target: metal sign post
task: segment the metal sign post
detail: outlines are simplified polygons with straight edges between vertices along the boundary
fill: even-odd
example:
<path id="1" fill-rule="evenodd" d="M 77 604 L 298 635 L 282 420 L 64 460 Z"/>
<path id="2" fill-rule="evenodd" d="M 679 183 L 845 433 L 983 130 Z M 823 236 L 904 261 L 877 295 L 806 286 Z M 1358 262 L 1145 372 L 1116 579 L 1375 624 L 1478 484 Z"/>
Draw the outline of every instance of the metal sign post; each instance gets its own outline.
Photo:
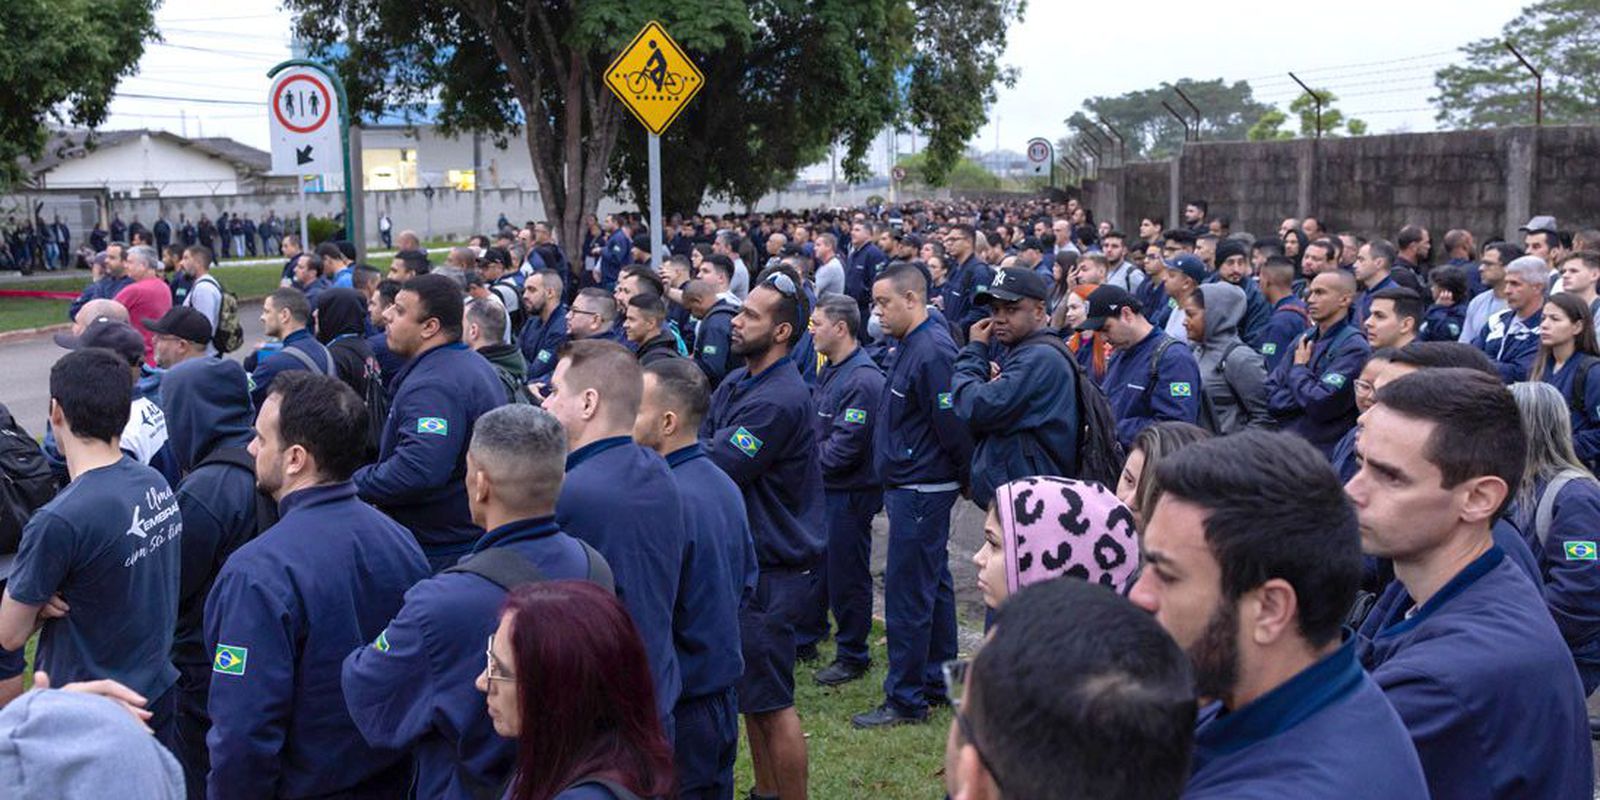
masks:
<path id="1" fill-rule="evenodd" d="M 659 271 L 666 239 L 662 226 L 660 137 L 704 84 L 704 76 L 659 23 L 651 20 L 607 68 L 605 81 L 612 91 L 648 131 L 649 210 L 652 270 Z"/>
<path id="2" fill-rule="evenodd" d="M 302 248 L 313 250 L 308 235 L 304 194 L 305 176 L 308 170 L 332 166 L 332 151 L 338 150 L 343 177 L 345 231 L 347 235 L 356 228 L 350 146 L 349 106 L 342 82 L 332 70 L 320 63 L 304 59 L 292 59 L 280 63 L 268 70 L 267 77 L 275 79 L 269 94 L 269 127 L 272 140 L 273 174 L 295 174 L 300 184 L 302 229 Z M 333 145 L 327 123 L 336 111 L 338 125 L 338 145 Z"/>

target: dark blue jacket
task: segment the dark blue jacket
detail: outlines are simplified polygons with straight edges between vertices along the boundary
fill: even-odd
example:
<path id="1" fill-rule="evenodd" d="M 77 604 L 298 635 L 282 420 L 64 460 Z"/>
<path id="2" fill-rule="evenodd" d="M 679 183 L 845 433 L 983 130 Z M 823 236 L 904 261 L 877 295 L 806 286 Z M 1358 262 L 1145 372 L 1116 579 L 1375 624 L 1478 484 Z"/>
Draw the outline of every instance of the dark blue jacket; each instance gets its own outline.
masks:
<path id="1" fill-rule="evenodd" d="M 886 352 L 885 385 L 877 410 L 878 423 L 873 430 L 874 471 L 888 488 L 910 485 L 956 483 L 968 483 L 973 447 L 971 431 L 956 413 L 951 383 L 957 349 L 947 327 L 932 315 Z"/>
<path id="2" fill-rule="evenodd" d="M 813 392 L 816 408 L 814 425 L 824 486 L 827 491 L 870 491 L 880 489 L 882 485 L 874 471 L 873 437 L 885 381 L 884 373 L 862 347 L 858 348 L 838 364 L 829 363 L 823 369 Z"/>
<path id="3" fill-rule="evenodd" d="M 1269 375 L 1266 385 L 1269 411 L 1285 430 L 1299 434 L 1321 450 L 1331 460 L 1336 445 L 1355 424 L 1358 415 L 1354 398 L 1354 384 L 1371 350 L 1365 338 L 1347 316 L 1324 334 L 1317 328 L 1311 328 L 1291 343 L 1289 351 Z M 1295 365 L 1292 352 L 1300 345 L 1301 338 L 1309 338 L 1313 343 L 1309 365 Z"/>
<path id="4" fill-rule="evenodd" d="M 1157 327 L 1145 338 L 1128 349 L 1116 351 L 1109 361 L 1102 385 L 1116 421 L 1118 439 L 1126 449 L 1141 430 L 1154 423 L 1169 420 L 1197 423 L 1201 407 L 1202 385 L 1198 365 L 1192 353 L 1185 343 L 1174 340 Z M 1163 341 L 1169 342 L 1155 371 L 1155 382 L 1151 381 L 1151 360 Z"/>
<path id="5" fill-rule="evenodd" d="M 971 468 L 971 500 L 986 509 L 996 488 L 1012 480 L 1038 475 L 1071 476 L 1077 464 L 1079 417 L 1076 400 L 1076 371 L 1055 346 L 1029 340 L 1042 337 L 1057 338 L 1055 330 L 1043 329 L 1010 347 L 1000 359 L 1000 376 L 990 381 L 988 347 L 971 341 L 958 353 L 951 383 L 956 414 L 968 424 L 976 441 Z"/>
<path id="6" fill-rule="evenodd" d="M 1376 293 L 1385 289 L 1395 287 L 1399 285 L 1393 280 L 1392 275 L 1388 275 L 1376 285 L 1369 289 L 1363 290 L 1356 298 L 1351 314 L 1357 326 L 1363 325 L 1370 311 L 1370 307 L 1373 297 Z"/>
<path id="7" fill-rule="evenodd" d="M 568 340 L 566 309 L 563 305 L 555 309 L 547 324 L 539 315 L 533 315 L 526 321 L 519 335 L 518 344 L 527 365 L 527 382 L 532 383 L 545 383 L 557 364 L 560 349 Z"/>
<path id="8" fill-rule="evenodd" d="M 203 691 L 208 678 L 211 654 L 206 652 L 202 628 L 203 609 L 214 580 L 230 554 L 256 535 L 258 497 L 254 472 L 224 463 L 199 464 L 220 449 L 245 450 L 253 436 L 253 413 L 248 394 L 246 374 L 236 361 L 201 358 L 182 362 L 166 372 L 161 389 L 168 430 L 168 444 L 183 476 L 175 491 L 183 523 L 178 618 L 173 651 L 174 664 Z"/>
<path id="9" fill-rule="evenodd" d="M 632 243 L 626 232 L 619 228 L 608 237 L 599 259 L 600 280 L 603 287 L 609 290 L 614 288 L 622 270 L 631 263 L 631 253 Z"/>
<path id="10" fill-rule="evenodd" d="M 1300 800 L 1347 800 L 1358 797 L 1373 800 L 1415 800 L 1428 797 L 1423 770 L 1404 724 L 1356 657 L 1356 641 L 1353 636 L 1328 655 L 1243 707 L 1228 713 L 1216 702 L 1201 711 L 1196 729 L 1191 778 L 1182 795 L 1188 800 L 1203 798 L 1296 798 Z"/>
<path id="11" fill-rule="evenodd" d="M 1576 404 L 1578 409 L 1570 413 L 1574 447 L 1577 457 L 1593 471 L 1600 462 L 1600 374 L 1595 374 L 1600 368 L 1600 360 L 1592 360 L 1585 378 L 1584 395 Z M 1557 370 L 1552 371 L 1553 362 L 1547 362 L 1543 381 L 1555 387 L 1568 402 L 1569 411 L 1574 404 L 1572 396 L 1575 386 L 1580 359 L 1575 356 L 1571 358 Z M 1600 537 L 1600 528 L 1595 534 Z"/>
<path id="12" fill-rule="evenodd" d="M 1521 321 L 1517 332 L 1507 334 L 1515 313 L 1510 309 L 1503 309 L 1493 314 L 1476 336 L 1474 344 L 1494 362 L 1503 381 L 1508 384 L 1527 380 L 1532 363 L 1538 351 L 1540 343 L 1539 328 L 1542 321 L 1542 310 L 1536 311 L 1529 317 Z"/>
<path id="13" fill-rule="evenodd" d="M 1466 313 L 1466 303 L 1464 300 L 1449 306 L 1434 304 L 1428 308 L 1417 338 L 1422 341 L 1435 341 L 1454 342 L 1459 341 Z"/>
<path id="14" fill-rule="evenodd" d="M 1164 326 L 1166 312 L 1169 306 L 1169 299 L 1164 288 L 1164 282 L 1158 278 L 1154 279 L 1147 277 L 1133 292 L 1135 298 L 1139 300 L 1142 312 L 1154 327 L 1160 328 Z"/>
<path id="15" fill-rule="evenodd" d="M 361 467 L 352 478 L 363 497 L 412 531 L 424 549 L 438 545 L 457 545 L 474 541 L 484 533 L 471 520 L 465 489 L 465 455 L 476 418 L 506 402 L 506 392 L 491 364 L 460 342 L 433 348 L 409 360 L 395 378 L 391 392 L 391 406 L 382 437 L 378 463 Z"/>
<path id="16" fill-rule="evenodd" d="M 862 247 L 848 252 L 843 264 L 845 275 L 845 294 L 855 299 L 862 310 L 862 320 L 867 318 L 867 311 L 871 305 L 871 291 L 874 281 L 888 260 L 887 256 L 874 244 L 869 242 Z"/>
<path id="17" fill-rule="evenodd" d="M 368 343 L 372 350 L 374 358 L 379 364 L 381 379 L 385 388 L 392 390 L 396 377 L 403 368 L 407 360 L 388 348 L 386 332 L 380 330 L 367 337 Z"/>
<path id="18" fill-rule="evenodd" d="M 1267 333 L 1267 323 L 1272 320 L 1273 305 L 1267 301 L 1267 296 L 1261 293 L 1261 287 L 1257 286 L 1255 281 L 1246 278 L 1238 287 L 1244 290 L 1244 320 L 1239 323 L 1239 338 L 1252 347 L 1261 347 L 1262 337 Z"/>
<path id="19" fill-rule="evenodd" d="M 1350 428 L 1334 447 L 1330 459 L 1342 483 L 1347 483 L 1359 470 L 1359 464 L 1356 459 L 1356 439 L 1360 431 L 1360 425 L 1355 425 Z"/>
<path id="20" fill-rule="evenodd" d="M 738 484 L 745 501 L 758 561 L 762 568 L 808 569 L 819 562 L 825 545 L 825 502 L 813 420 L 816 413 L 812 395 L 787 355 L 754 376 L 744 366 L 732 372 L 712 396 L 710 410 L 698 433 L 706 455 Z"/>
<path id="21" fill-rule="evenodd" d="M 1434 798 L 1590 798 L 1593 791 L 1593 763 L 1584 697 L 1567 648 L 1534 584 L 1496 547 L 1491 547 L 1412 613 L 1414 602 L 1399 580 L 1389 585 L 1361 628 L 1360 658 L 1409 729 Z"/>
<path id="22" fill-rule="evenodd" d="M 210 798 L 305 797 L 350 787 L 388 769 L 405 768 L 403 753 L 372 748 L 362 740 L 348 712 L 339 683 L 339 666 L 350 651 L 374 639 L 400 608 L 405 591 L 430 572 L 422 552 L 405 529 L 356 498 L 356 487 L 347 482 L 301 489 L 280 500 L 280 522 L 236 551 L 223 568 L 205 605 L 205 645 L 214 655 L 208 708 L 213 723 L 207 738 L 211 769 L 207 784 Z"/>
<path id="23" fill-rule="evenodd" d="M 1522 534 L 1525 542 L 1537 558 L 1540 588 L 1551 615 L 1573 655 L 1584 683 L 1585 697 L 1600 684 L 1600 567 L 1590 556 L 1595 553 L 1600 532 L 1600 484 L 1585 478 L 1568 482 L 1556 496 L 1546 542 L 1541 546 L 1533 523 L 1535 508 L 1518 509 L 1527 521 Z M 1547 484 L 1540 484 L 1534 500 L 1535 507 L 1545 494 Z"/>
<path id="24" fill-rule="evenodd" d="M 708 310 L 696 329 L 692 358 L 707 376 L 713 388 L 719 386 L 729 373 L 743 364 L 743 358 L 731 353 L 731 320 L 738 313 L 738 308 L 725 300 L 719 300 Z"/>
<path id="25" fill-rule="evenodd" d="M 687 542 L 677 484 L 666 462 L 657 454 L 638 445 L 624 435 L 597 440 L 569 453 L 566 462 L 566 476 L 557 505 L 557 521 L 561 529 L 591 545 L 607 559 L 614 573 L 618 593 L 629 610 L 643 640 L 657 694 L 658 709 L 664 721 L 671 721 L 670 713 L 681 694 L 681 672 L 673 641 L 673 617 L 677 602 L 677 589 Z"/>
<path id="26" fill-rule="evenodd" d="M 250 371 L 250 395 L 254 407 L 259 409 L 269 393 L 272 380 L 278 372 L 306 370 L 306 366 L 298 359 L 282 352 L 275 351 L 258 360 L 255 353 L 245 360 L 244 367 Z M 331 356 L 323 345 L 316 340 L 309 328 L 302 328 L 283 338 L 282 348 L 294 348 L 307 354 L 313 362 L 325 370 L 319 374 L 337 375 Z"/>
<path id="27" fill-rule="evenodd" d="M 1293 342 L 1310 327 L 1309 318 L 1304 302 L 1297 297 L 1291 295 L 1278 301 L 1274 306 L 1266 327 L 1256 345 L 1264 358 L 1264 365 L 1268 372 L 1272 372 L 1283 358 L 1292 356 Z"/>
<path id="28" fill-rule="evenodd" d="M 738 486 L 694 444 L 666 455 L 683 504 L 686 544 L 673 619 L 674 638 L 683 684 L 680 703 L 722 693 L 735 685 L 744 671 L 737 614 L 747 593 L 755 590 L 758 565 L 744 501 Z"/>
<path id="29" fill-rule="evenodd" d="M 134 282 L 125 275 L 117 279 L 107 275 L 88 284 L 83 290 L 79 297 L 69 305 L 67 318 L 74 321 L 81 308 L 93 299 L 114 299 L 121 290 Z"/>
<path id="30" fill-rule="evenodd" d="M 988 308 L 976 303 L 976 294 L 987 289 L 994 277 L 994 271 L 974 254 L 948 275 L 943 291 L 943 313 L 957 328 L 963 339 L 971 325 L 989 315 Z"/>
<path id="31" fill-rule="evenodd" d="M 416 797 L 470 800 L 475 786 L 498 786 L 510 774 L 517 742 L 496 735 L 474 681 L 483 668 L 485 641 L 495 631 L 506 592 L 483 577 L 465 573 L 440 573 L 418 583 L 405 593 L 404 605 L 377 638 L 349 653 L 343 662 L 341 681 L 346 706 L 361 736 L 372 746 L 412 753 L 417 760 Z M 551 516 L 517 521 L 491 530 L 473 547 L 473 553 L 491 548 L 507 548 L 533 563 L 547 580 L 586 578 L 589 566 L 581 543 L 559 530 Z"/>

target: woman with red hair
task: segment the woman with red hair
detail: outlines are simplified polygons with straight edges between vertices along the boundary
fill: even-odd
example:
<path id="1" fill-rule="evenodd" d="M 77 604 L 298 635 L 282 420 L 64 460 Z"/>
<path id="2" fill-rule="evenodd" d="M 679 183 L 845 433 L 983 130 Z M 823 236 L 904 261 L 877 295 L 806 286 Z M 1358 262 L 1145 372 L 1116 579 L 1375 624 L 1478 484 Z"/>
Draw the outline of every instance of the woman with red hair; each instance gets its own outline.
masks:
<path id="1" fill-rule="evenodd" d="M 631 617 L 615 595 L 588 581 L 562 580 L 521 585 L 509 594 L 497 629 L 489 639 L 486 670 L 476 679 L 477 688 L 485 693 L 488 713 L 498 734 L 518 741 L 515 769 L 504 800 L 623 800 L 670 797 L 675 785 L 672 752 L 659 721 L 644 648 Z"/>
<path id="2" fill-rule="evenodd" d="M 1098 284 L 1080 284 L 1072 288 L 1052 319 L 1053 325 L 1059 329 L 1070 350 L 1076 355 L 1079 365 L 1097 382 L 1104 379 L 1108 359 L 1112 350 L 1110 344 L 1099 331 L 1076 332 L 1076 326 L 1082 323 L 1086 316 L 1088 295 L 1098 288 Z"/>

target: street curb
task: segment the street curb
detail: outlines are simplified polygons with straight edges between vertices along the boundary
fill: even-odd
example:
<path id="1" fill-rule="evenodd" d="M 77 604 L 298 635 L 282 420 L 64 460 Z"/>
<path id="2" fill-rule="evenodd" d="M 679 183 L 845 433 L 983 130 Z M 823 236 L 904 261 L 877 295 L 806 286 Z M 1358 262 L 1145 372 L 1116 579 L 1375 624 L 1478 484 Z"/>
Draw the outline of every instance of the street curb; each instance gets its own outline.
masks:
<path id="1" fill-rule="evenodd" d="M 0 332 L 0 345 L 22 340 L 30 339 L 71 329 L 72 323 L 60 323 L 54 325 Z M 239 297 L 240 306 L 263 301 L 268 295 Z"/>

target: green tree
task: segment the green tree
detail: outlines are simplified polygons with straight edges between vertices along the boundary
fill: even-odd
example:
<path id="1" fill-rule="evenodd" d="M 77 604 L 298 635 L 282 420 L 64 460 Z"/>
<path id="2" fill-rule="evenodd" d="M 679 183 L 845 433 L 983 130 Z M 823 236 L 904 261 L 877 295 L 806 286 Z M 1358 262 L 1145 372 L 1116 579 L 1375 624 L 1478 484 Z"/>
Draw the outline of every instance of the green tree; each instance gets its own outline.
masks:
<path id="1" fill-rule="evenodd" d="M 1278 108 L 1270 108 L 1248 129 L 1246 138 L 1250 141 L 1262 141 L 1283 140 L 1295 138 L 1293 133 L 1282 128 L 1289 118 L 1287 114 Z"/>
<path id="2" fill-rule="evenodd" d="M 1324 137 L 1340 136 L 1341 129 L 1350 135 L 1363 135 L 1367 129 L 1366 123 L 1358 119 L 1348 118 L 1335 105 L 1338 99 L 1337 95 L 1326 89 L 1316 89 L 1315 93 L 1322 101 L 1320 128 Z M 1318 131 L 1318 123 L 1317 104 L 1311 94 L 1303 93 L 1290 103 L 1290 112 L 1298 116 L 1300 124 L 1300 136 L 1304 138 L 1315 137 Z"/>
<path id="3" fill-rule="evenodd" d="M 0 82 L 7 90 L 0 93 L 0 189 L 25 178 L 20 160 L 38 157 L 44 149 L 51 124 L 93 128 L 103 123 L 118 80 L 135 72 L 146 42 L 157 37 L 154 21 L 155 0 L 5 0 L 0 3 Z"/>
<path id="4" fill-rule="evenodd" d="M 1229 84 L 1221 79 L 1201 81 L 1185 78 L 1173 83 L 1164 82 L 1158 87 L 1130 92 L 1114 97 L 1093 97 L 1083 102 L 1083 109 L 1068 117 L 1069 141 L 1083 135 L 1077 123 L 1093 127 L 1101 118 L 1125 137 L 1128 158 L 1160 159 L 1172 156 L 1184 140 L 1184 126 L 1161 105 L 1163 101 L 1190 118 L 1193 114 L 1174 91 L 1175 86 L 1190 97 L 1202 113 L 1201 136 L 1208 140 L 1245 140 L 1249 128 L 1271 107 L 1254 100 L 1249 82 L 1239 81 Z M 1102 129 L 1100 135 L 1110 138 Z"/>
<path id="5" fill-rule="evenodd" d="M 1436 107 L 1436 121 L 1447 127 L 1468 129 L 1532 124 L 1535 120 L 1534 79 L 1504 46 L 1508 40 L 1543 74 L 1544 120 L 1556 124 L 1600 123 L 1600 0 L 1544 0 L 1525 7 L 1519 16 L 1505 25 L 1500 36 L 1477 40 L 1459 48 L 1467 63 L 1444 67 L 1434 74 L 1438 94 L 1430 100 Z"/>
<path id="6" fill-rule="evenodd" d="M 907 174 L 905 184 L 939 185 L 946 186 L 956 191 L 992 191 L 1001 188 L 1001 179 L 973 159 L 963 156 L 954 165 L 943 171 L 938 184 L 933 184 L 929 176 L 929 165 L 932 159 L 925 151 L 902 157 L 895 163 L 905 169 Z"/>

